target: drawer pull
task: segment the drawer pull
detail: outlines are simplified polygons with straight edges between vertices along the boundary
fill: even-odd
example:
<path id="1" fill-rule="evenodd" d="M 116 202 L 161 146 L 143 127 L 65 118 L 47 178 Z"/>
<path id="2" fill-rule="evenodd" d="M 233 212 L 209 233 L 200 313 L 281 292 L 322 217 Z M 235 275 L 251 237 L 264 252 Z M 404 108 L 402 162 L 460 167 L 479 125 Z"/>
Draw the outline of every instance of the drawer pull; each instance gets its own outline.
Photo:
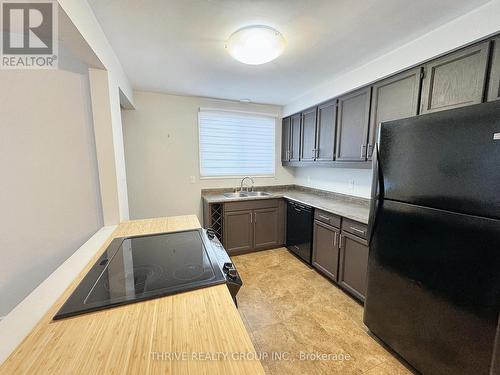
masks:
<path id="1" fill-rule="evenodd" d="M 328 221 L 330 221 L 330 217 L 328 217 L 320 214 L 317 216 L 321 219 Z"/>
<path id="2" fill-rule="evenodd" d="M 366 231 L 364 230 L 359 229 L 351 226 L 350 229 L 358 233 L 360 233 L 364 235 Z"/>

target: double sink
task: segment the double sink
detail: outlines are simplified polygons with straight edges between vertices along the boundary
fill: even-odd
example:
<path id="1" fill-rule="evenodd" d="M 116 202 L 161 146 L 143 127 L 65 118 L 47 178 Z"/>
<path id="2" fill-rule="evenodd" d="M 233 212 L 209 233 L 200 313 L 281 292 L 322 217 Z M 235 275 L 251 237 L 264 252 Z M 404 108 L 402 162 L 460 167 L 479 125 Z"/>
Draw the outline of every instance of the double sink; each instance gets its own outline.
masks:
<path id="1" fill-rule="evenodd" d="M 267 192 L 259 191 L 237 191 L 239 192 L 227 193 L 223 193 L 224 197 L 229 198 L 233 198 L 260 197 L 271 196 L 272 194 Z"/>

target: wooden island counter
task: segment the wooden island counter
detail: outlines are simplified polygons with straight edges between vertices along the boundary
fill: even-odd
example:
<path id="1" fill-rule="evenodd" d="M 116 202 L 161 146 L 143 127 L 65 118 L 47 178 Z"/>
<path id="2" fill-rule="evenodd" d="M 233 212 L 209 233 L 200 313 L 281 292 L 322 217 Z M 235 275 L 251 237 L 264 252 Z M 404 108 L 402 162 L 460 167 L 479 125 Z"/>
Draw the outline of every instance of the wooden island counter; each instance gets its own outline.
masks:
<path id="1" fill-rule="evenodd" d="M 56 321 L 51 319 L 114 237 L 169 232 L 199 228 L 200 224 L 195 215 L 141 220 L 121 223 L 94 257 L 18 347 L 0 367 L 0 374 L 253 374 L 264 374 L 264 370 L 239 314 L 225 285 L 214 286 L 174 295 L 126 305 Z"/>

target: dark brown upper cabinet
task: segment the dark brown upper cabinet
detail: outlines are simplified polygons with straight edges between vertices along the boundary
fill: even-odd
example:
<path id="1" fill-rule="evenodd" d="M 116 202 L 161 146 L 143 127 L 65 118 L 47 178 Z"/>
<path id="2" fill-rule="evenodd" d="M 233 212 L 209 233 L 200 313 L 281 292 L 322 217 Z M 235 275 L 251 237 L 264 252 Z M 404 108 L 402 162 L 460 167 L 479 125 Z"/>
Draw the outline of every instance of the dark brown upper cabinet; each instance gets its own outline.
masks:
<path id="1" fill-rule="evenodd" d="M 368 134 L 370 105 L 371 87 L 367 87 L 338 98 L 337 125 L 336 160 L 341 161 L 366 161 L 366 156 L 367 138 Z"/>
<path id="2" fill-rule="evenodd" d="M 428 113 L 481 103 L 484 95 L 486 80 L 490 42 L 488 41 L 458 51 L 432 61 L 425 65 L 422 93 L 420 113 Z"/>
<path id="3" fill-rule="evenodd" d="M 422 67 L 409 70 L 374 84 L 372 90 L 370 125 L 369 135 L 367 149 L 367 159 L 371 161 L 374 147 L 378 137 L 378 132 L 379 124 L 383 122 L 414 116 L 418 114 L 419 101 L 419 97 L 421 89 L 422 73 Z"/>
<path id="4" fill-rule="evenodd" d="M 290 144 L 289 161 L 299 161 L 300 153 L 301 126 L 301 114 L 297 114 L 292 116 L 290 121 L 292 122 L 290 127 L 291 131 L 290 138 Z"/>
<path id="5" fill-rule="evenodd" d="M 291 124 L 290 117 L 289 117 L 282 119 L 282 138 L 281 157 L 283 162 L 286 162 L 290 160 L 290 144 Z"/>
<path id="6" fill-rule="evenodd" d="M 500 100 L 500 37 L 496 37 L 493 42 L 493 47 L 491 67 L 487 100 L 490 101 L 496 100 Z"/>
<path id="7" fill-rule="evenodd" d="M 301 149 L 300 158 L 301 161 L 314 161 L 316 157 L 316 127 L 317 111 L 317 107 L 302 112 L 302 133 L 300 151 Z"/>
<path id="8" fill-rule="evenodd" d="M 318 106 L 317 117 L 317 129 L 316 152 L 316 160 L 321 161 L 333 161 L 335 158 L 335 138 L 336 122 L 337 100 L 333 100 Z"/>

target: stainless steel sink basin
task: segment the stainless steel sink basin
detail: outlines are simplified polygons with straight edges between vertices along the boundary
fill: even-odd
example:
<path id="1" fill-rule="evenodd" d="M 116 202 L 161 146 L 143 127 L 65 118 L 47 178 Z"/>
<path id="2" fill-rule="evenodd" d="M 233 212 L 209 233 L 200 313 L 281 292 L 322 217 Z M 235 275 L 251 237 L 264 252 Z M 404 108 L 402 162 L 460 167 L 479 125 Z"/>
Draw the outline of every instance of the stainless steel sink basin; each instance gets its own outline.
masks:
<path id="1" fill-rule="evenodd" d="M 235 198 L 248 197 L 248 193 L 246 192 L 235 192 L 231 193 L 224 193 L 223 195 L 227 198 Z"/>
<path id="2" fill-rule="evenodd" d="M 271 196 L 272 194 L 267 192 L 259 191 L 248 191 L 250 192 L 242 191 L 237 191 L 239 192 L 226 193 L 222 194 L 227 198 L 239 198 L 256 197 L 260 197 Z"/>
<path id="3" fill-rule="evenodd" d="M 260 191 L 255 191 L 246 193 L 249 197 L 255 197 L 264 196 L 268 196 L 272 195 L 271 193 Z"/>

